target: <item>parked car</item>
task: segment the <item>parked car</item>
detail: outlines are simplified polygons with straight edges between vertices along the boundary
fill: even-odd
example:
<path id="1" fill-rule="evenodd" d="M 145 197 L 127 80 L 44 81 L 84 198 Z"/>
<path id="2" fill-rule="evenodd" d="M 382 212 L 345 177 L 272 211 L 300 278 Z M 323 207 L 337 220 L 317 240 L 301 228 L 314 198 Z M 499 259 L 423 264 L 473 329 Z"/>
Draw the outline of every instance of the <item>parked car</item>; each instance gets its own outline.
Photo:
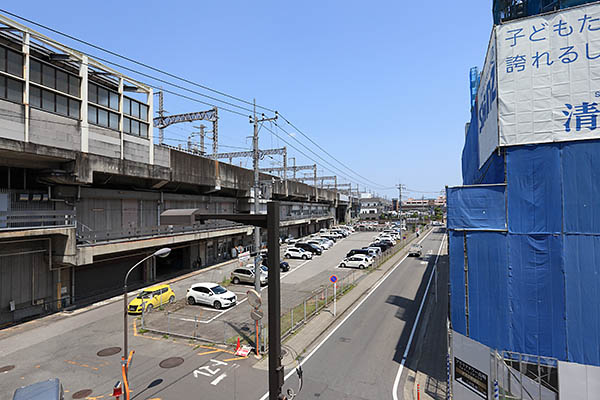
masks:
<path id="1" fill-rule="evenodd" d="M 381 242 L 377 241 L 370 244 L 369 247 L 379 247 L 381 250 L 383 252 L 390 248 L 392 246 L 390 242 L 390 244 L 385 244 Z"/>
<path id="2" fill-rule="evenodd" d="M 374 258 L 367 254 L 355 254 L 355 255 L 351 257 L 358 257 L 364 259 L 364 260 L 369 266 L 373 263 L 374 259 Z"/>
<path id="3" fill-rule="evenodd" d="M 231 279 L 232 283 L 236 284 L 243 283 L 248 283 L 253 284 L 255 281 L 254 265 L 250 264 L 244 268 L 238 268 L 234 270 L 231 274 Z M 260 276 L 260 281 L 261 285 L 266 285 L 268 281 L 268 275 L 262 270 Z"/>
<path id="4" fill-rule="evenodd" d="M 391 240 L 385 239 L 383 239 L 378 242 L 389 246 L 387 247 L 389 248 L 393 247 L 396 243 L 396 242 Z"/>
<path id="5" fill-rule="evenodd" d="M 318 238 L 314 238 L 313 240 L 318 242 L 324 249 L 328 249 L 332 247 L 334 242 L 329 239 L 324 238 L 320 237 L 316 237 Z"/>
<path id="6" fill-rule="evenodd" d="M 13 396 L 13 400 L 64 400 L 64 390 L 58 378 L 50 379 L 32 384 L 16 389 Z"/>
<path id="7" fill-rule="evenodd" d="M 346 255 L 346 257 L 350 257 L 356 254 L 361 254 L 368 255 L 370 254 L 368 249 L 351 249 Z"/>
<path id="8" fill-rule="evenodd" d="M 286 251 L 284 255 L 285 258 L 298 258 L 306 260 L 314 258 L 313 257 L 313 253 L 312 253 L 301 248 L 295 247 L 289 247 Z"/>
<path id="9" fill-rule="evenodd" d="M 192 305 L 197 304 L 204 304 L 213 306 L 216 309 L 220 309 L 224 307 L 234 306 L 237 302 L 237 298 L 236 294 L 221 286 L 215 283 L 197 283 L 192 285 L 187 291 L 186 296 L 188 304 Z"/>
<path id="10" fill-rule="evenodd" d="M 376 257 L 380 255 L 381 253 L 381 248 L 377 247 L 366 247 L 362 249 L 364 249 L 369 251 L 369 253 L 372 257 Z"/>
<path id="11" fill-rule="evenodd" d="M 339 235 L 333 235 L 328 233 L 326 234 L 321 234 L 322 237 L 327 239 L 330 240 L 335 243 L 338 239 L 340 239 Z"/>
<path id="12" fill-rule="evenodd" d="M 133 314 L 141 314 L 143 310 L 142 307 L 144 304 L 144 311 L 150 311 L 163 305 L 169 303 L 173 303 L 175 300 L 175 295 L 169 285 L 165 284 L 163 285 L 159 285 L 148 288 L 139 293 L 138 296 L 131 301 L 128 306 L 128 313 Z"/>
<path id="13" fill-rule="evenodd" d="M 412 256 L 421 257 L 422 255 L 422 246 L 419 244 L 414 244 L 412 245 L 411 245 L 408 252 L 408 256 Z"/>
<path id="14" fill-rule="evenodd" d="M 284 272 L 286 272 L 290 270 L 290 268 L 289 263 L 280 259 L 280 270 Z M 262 259 L 262 265 L 268 267 L 268 254 L 265 254 Z"/>
<path id="15" fill-rule="evenodd" d="M 353 267 L 357 268 L 362 269 L 366 268 L 369 264 L 366 262 L 364 258 L 359 256 L 360 255 L 356 255 L 354 256 L 345 258 L 340 264 L 339 266 L 343 268 L 346 267 Z"/>
<path id="16" fill-rule="evenodd" d="M 319 247 L 308 243 L 296 243 L 294 247 L 301 248 L 306 251 L 313 253 L 313 255 L 321 255 L 323 250 Z"/>
<path id="17" fill-rule="evenodd" d="M 306 242 L 307 243 L 313 245 L 320 249 L 322 252 L 326 250 L 325 246 L 319 241 L 312 239 Z"/>
<path id="18" fill-rule="evenodd" d="M 378 239 L 381 241 L 385 241 L 385 240 L 389 241 L 394 245 L 396 244 L 396 240 L 390 235 L 383 235 Z"/>

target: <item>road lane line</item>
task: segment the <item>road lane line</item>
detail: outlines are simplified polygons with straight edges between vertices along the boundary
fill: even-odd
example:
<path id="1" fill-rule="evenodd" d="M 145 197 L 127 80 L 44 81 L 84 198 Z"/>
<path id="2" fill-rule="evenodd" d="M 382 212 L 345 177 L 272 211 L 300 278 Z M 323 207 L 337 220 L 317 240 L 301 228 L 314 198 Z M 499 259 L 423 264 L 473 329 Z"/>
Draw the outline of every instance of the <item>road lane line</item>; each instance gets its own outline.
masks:
<path id="1" fill-rule="evenodd" d="M 218 350 L 214 350 L 198 353 L 196 354 L 200 356 L 204 355 L 211 354 L 219 352 L 221 352 L 221 349 L 216 349 Z"/>
<path id="2" fill-rule="evenodd" d="M 414 323 L 399 367 L 395 379 L 393 387 L 393 400 L 398 400 L 398 396 L 397 393 L 400 380 L 403 370 L 412 342 L 419 320 L 429 289 L 432 279 L 436 271 L 438 259 L 444 244 L 444 239 L 443 237 L 439 248 L 429 280 Z"/>
<path id="3" fill-rule="evenodd" d="M 367 294 L 349 313 L 315 348 L 300 362 L 298 366 L 303 366 L 320 348 L 361 306 L 378 288 L 407 258 L 409 254 L 407 254 L 393 267 L 387 272 Z M 293 368 L 284 378 L 284 382 L 297 372 Z M 434 230 L 431 230 L 416 243 L 421 244 Z M 258 400 L 265 400 L 269 397 L 269 392 L 267 392 Z"/>

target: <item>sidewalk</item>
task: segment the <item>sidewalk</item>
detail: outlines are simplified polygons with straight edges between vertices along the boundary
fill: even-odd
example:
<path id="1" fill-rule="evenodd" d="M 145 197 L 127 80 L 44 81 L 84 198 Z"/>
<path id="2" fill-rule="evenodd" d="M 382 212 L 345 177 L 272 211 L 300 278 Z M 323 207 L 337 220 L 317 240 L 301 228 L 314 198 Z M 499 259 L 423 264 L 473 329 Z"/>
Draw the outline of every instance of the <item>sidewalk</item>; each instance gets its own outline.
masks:
<path id="1" fill-rule="evenodd" d="M 446 322 L 448 306 L 448 251 L 446 242 L 441 252 L 437 265 L 437 300 L 436 298 L 435 287 L 432 283 L 424 309 L 424 314 L 416 333 L 414 346 L 409 356 L 406 367 L 407 373 L 406 383 L 404 387 L 404 400 L 417 400 L 417 390 L 419 390 L 421 400 L 446 400 L 447 374 L 446 367 L 447 339 Z"/>
<path id="2" fill-rule="evenodd" d="M 408 245 L 418 238 L 414 236 L 407 241 L 407 245 L 377 269 L 365 276 L 353 289 L 348 292 L 337 301 L 337 317 L 333 316 L 332 306 L 322 311 L 282 343 L 282 364 L 288 371 L 296 366 L 301 357 L 309 353 L 316 344 L 319 338 L 325 335 L 335 327 L 334 323 L 338 320 L 345 317 L 351 308 L 357 303 L 385 276 L 387 272 L 404 259 L 408 251 Z M 268 370 L 268 357 L 266 357 L 254 365 L 254 368 Z M 432 232 L 432 228 L 423 235 L 418 240 L 424 239 Z"/>

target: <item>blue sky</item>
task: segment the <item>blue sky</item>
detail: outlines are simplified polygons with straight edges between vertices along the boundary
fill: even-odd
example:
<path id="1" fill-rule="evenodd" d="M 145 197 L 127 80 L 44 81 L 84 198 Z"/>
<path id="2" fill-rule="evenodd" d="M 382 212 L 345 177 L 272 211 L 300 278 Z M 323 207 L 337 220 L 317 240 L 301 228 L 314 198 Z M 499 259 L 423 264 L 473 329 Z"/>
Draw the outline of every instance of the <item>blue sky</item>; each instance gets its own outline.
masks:
<path id="1" fill-rule="evenodd" d="M 491 0 L 410 2 L 400 1 L 240 1 L 215 2 L 111 1 L 98 2 L 64 1 L 12 2 L 3 6 L 9 11 L 182 77 L 234 95 L 276 109 L 335 157 L 363 177 L 380 185 L 376 186 L 334 162 L 352 181 L 389 197 L 397 197 L 397 189 L 388 189 L 401 182 L 414 191 L 437 192 L 445 186 L 461 184 L 460 157 L 464 139 L 464 124 L 469 120 L 469 67 L 482 66 L 492 25 Z M 220 144 L 250 149 L 252 129 L 247 118 L 221 111 L 219 130 Z M 164 107 L 172 113 L 203 110 L 208 107 L 167 94 Z M 168 129 L 166 135 L 174 144 L 187 141 L 192 124 L 181 124 Z M 263 129 L 260 138 L 260 148 L 280 147 L 285 144 Z M 298 164 L 314 163 L 289 147 L 289 157 L 295 156 Z M 316 148 L 308 151 L 288 136 L 290 142 L 318 161 Z M 72 44 L 77 48 L 114 59 L 79 44 Z M 68 44 L 69 40 L 36 28 L 51 37 Z M 238 159 L 236 163 L 251 167 L 251 160 Z M 323 174 L 332 176 L 331 167 L 322 165 Z M 302 136 L 296 135 L 297 140 L 311 146 Z M 414 192 L 409 194 L 431 196 L 435 194 Z M 234 148 L 221 147 L 220 151 L 234 151 Z M 268 167 L 273 161 L 266 159 L 262 163 Z M 348 182 L 337 172 L 340 182 Z"/>

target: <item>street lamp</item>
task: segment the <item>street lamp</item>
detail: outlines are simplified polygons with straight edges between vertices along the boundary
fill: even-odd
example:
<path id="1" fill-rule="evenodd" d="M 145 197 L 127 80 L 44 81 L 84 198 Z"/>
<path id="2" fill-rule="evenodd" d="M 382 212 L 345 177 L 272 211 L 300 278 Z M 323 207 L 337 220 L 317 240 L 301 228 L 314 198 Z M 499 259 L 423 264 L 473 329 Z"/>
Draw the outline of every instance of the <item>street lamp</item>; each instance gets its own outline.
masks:
<path id="1" fill-rule="evenodd" d="M 124 280 L 124 296 L 123 294 L 124 302 L 124 310 L 123 308 L 124 316 L 124 360 L 128 360 L 128 332 L 127 328 L 128 324 L 128 312 L 127 308 L 128 304 L 127 287 L 127 281 L 130 274 L 136 267 L 140 265 L 147 260 L 153 257 L 159 257 L 163 258 L 168 256 L 172 250 L 169 248 L 163 248 L 156 251 L 152 254 L 146 257 L 134 265 L 127 273 Z"/>

